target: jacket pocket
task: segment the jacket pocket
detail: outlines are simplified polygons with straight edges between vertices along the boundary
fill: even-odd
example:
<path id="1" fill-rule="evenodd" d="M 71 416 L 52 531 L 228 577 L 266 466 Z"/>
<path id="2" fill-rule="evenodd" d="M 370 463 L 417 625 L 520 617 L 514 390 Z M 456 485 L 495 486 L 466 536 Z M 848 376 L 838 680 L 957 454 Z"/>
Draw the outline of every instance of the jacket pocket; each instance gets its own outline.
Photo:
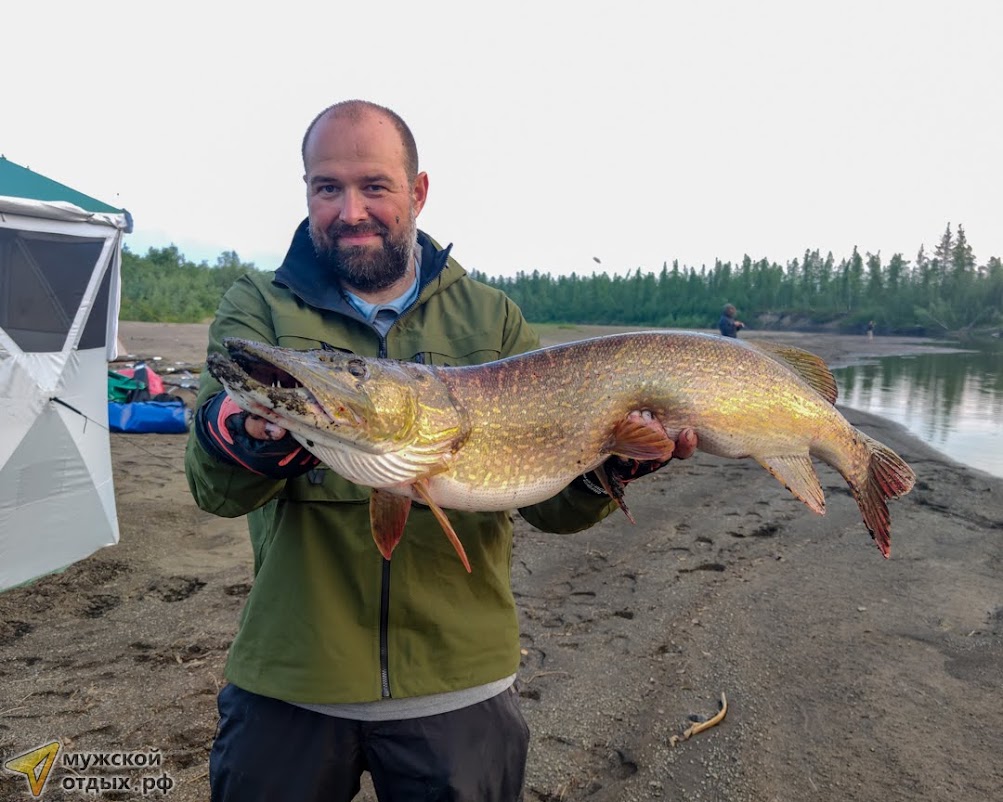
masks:
<path id="1" fill-rule="evenodd" d="M 433 336 L 425 336 L 421 339 L 420 348 L 409 360 L 442 367 L 475 365 L 496 360 L 501 357 L 497 333 L 493 334 L 485 332 L 471 334 L 459 337 Z"/>
<path id="2" fill-rule="evenodd" d="M 336 350 L 364 355 L 374 356 L 379 343 L 375 333 L 366 331 L 363 324 L 347 320 L 334 324 L 326 320 L 316 311 L 296 309 L 291 311 L 273 312 L 272 322 L 277 343 L 280 347 L 298 350 L 316 350 L 324 348 L 332 348 Z"/>

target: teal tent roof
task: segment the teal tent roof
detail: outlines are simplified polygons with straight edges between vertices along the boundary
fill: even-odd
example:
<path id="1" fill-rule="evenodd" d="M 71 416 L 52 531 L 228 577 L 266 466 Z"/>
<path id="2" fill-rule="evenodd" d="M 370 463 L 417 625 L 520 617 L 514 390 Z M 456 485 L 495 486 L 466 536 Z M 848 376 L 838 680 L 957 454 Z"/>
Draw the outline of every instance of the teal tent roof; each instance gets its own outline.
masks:
<path id="1" fill-rule="evenodd" d="M 30 170 L 0 156 L 0 196 L 4 196 L 49 202 L 58 201 L 71 203 L 89 212 L 120 214 L 124 211 L 107 204 Z"/>

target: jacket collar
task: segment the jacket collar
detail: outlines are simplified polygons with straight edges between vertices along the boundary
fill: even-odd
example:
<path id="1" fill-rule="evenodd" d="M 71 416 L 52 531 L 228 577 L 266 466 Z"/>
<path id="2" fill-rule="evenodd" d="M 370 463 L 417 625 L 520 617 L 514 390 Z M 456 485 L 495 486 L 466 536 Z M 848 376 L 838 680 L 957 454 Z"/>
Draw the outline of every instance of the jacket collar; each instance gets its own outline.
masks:
<path id="1" fill-rule="evenodd" d="M 297 228 L 283 263 L 275 272 L 273 283 L 285 287 L 307 304 L 313 307 L 349 315 L 354 317 L 358 316 L 344 298 L 338 283 L 332 280 L 329 270 L 318 262 L 309 234 L 309 222 L 306 218 Z M 420 230 L 417 233 L 418 244 L 421 249 L 421 266 L 419 280 L 419 296 L 428 284 L 437 279 L 446 266 L 452 244 L 441 250 L 427 234 Z"/>

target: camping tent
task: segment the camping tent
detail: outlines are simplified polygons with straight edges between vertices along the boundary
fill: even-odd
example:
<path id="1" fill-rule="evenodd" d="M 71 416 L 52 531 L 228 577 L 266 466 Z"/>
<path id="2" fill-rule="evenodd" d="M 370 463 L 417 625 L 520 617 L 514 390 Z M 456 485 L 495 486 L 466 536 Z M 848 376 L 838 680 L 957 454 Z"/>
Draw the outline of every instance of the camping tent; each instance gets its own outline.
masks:
<path id="1" fill-rule="evenodd" d="M 123 233 L 131 231 L 131 217 L 126 213 L 0 157 L 0 590 L 64 567 L 119 539 L 107 424 L 108 360 L 115 358 L 120 291 L 120 256 Z"/>

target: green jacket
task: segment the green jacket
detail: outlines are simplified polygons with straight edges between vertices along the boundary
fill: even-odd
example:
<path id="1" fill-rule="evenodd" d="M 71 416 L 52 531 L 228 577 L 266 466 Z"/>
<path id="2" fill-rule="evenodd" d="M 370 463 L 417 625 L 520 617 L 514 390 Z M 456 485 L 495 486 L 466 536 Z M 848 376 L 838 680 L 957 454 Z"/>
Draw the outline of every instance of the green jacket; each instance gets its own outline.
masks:
<path id="1" fill-rule="evenodd" d="M 513 526 L 510 514 L 446 511 L 470 558 L 474 573 L 467 574 L 431 512 L 416 504 L 391 562 L 383 560 L 371 539 L 368 489 L 349 482 L 324 467 L 290 480 L 272 480 L 215 459 L 191 435 L 186 452 L 186 474 L 194 499 L 203 510 L 225 517 L 247 516 L 254 557 L 255 577 L 226 666 L 227 679 L 248 691 L 288 701 L 319 703 L 365 702 L 388 696 L 409 697 L 469 688 L 511 675 L 519 665 L 518 621 L 510 581 Z M 538 347 L 538 340 L 514 303 L 502 293 L 470 278 L 459 264 L 421 232 L 422 272 L 419 300 L 399 317 L 384 339 L 348 305 L 314 257 L 305 222 L 298 229 L 283 265 L 273 274 L 252 274 L 239 279 L 225 295 L 209 333 L 209 350 L 222 350 L 222 338 L 233 336 L 299 349 L 319 348 L 324 344 L 370 357 L 382 356 L 439 365 L 470 365 L 494 360 Z M 553 499 L 520 511 L 531 524 L 546 531 L 569 532 L 587 528 L 611 511 L 609 500 L 572 485 Z M 222 388 L 207 372 L 203 372 L 199 405 Z"/>

